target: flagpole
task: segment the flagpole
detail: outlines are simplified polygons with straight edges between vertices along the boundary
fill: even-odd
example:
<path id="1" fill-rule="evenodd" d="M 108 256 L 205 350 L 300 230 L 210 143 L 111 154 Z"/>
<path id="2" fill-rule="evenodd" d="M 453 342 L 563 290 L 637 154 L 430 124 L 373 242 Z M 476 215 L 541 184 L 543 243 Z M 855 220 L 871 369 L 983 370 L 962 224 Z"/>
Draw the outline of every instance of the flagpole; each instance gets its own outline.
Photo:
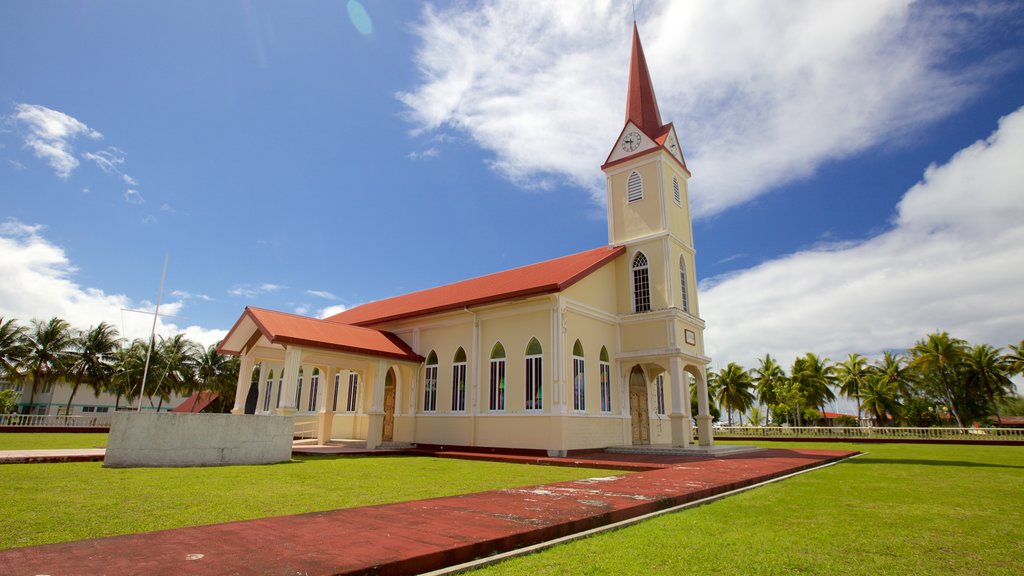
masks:
<path id="1" fill-rule="evenodd" d="M 169 257 L 169 254 L 166 254 L 163 268 L 158 296 L 154 313 L 149 346 L 147 353 L 140 393 L 138 407 L 138 412 L 142 411 L 142 401 L 144 396 L 146 381 L 151 355 L 155 341 L 155 331 L 157 320 L 159 316 L 159 309 L 164 289 L 164 285 Z"/>

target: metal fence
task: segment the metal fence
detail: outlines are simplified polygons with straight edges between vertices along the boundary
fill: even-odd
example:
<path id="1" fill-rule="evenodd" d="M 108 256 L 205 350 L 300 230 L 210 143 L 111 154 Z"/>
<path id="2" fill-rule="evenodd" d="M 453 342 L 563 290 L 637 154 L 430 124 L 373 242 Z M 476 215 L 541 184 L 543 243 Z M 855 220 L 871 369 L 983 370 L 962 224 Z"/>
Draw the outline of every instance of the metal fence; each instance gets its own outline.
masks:
<path id="1" fill-rule="evenodd" d="M 0 426 L 48 427 L 62 427 L 110 428 L 112 413 L 95 415 L 60 415 L 32 415 L 12 414 L 0 415 Z"/>
<path id="2" fill-rule="evenodd" d="M 1005 440 L 1024 441 L 1024 429 L 1008 428 L 946 428 L 938 427 L 922 428 L 900 427 L 801 427 L 779 426 L 758 427 L 740 426 L 725 426 L 714 429 L 715 436 L 732 436 L 748 438 L 829 438 L 855 440 L 860 439 L 877 439 L 966 440 L 982 442 L 986 441 Z"/>

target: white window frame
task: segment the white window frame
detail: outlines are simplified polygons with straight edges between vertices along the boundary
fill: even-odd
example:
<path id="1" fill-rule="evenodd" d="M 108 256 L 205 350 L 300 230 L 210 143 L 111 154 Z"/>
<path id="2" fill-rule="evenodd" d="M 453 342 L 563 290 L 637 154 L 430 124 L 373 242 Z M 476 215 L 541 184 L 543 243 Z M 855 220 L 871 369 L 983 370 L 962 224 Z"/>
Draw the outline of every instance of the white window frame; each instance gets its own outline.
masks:
<path id="1" fill-rule="evenodd" d="M 633 309 L 634 313 L 646 312 L 651 311 L 651 295 L 650 284 L 649 261 L 645 254 L 641 251 L 637 251 L 634 256 L 631 265 L 631 281 L 633 296 Z M 643 260 L 642 265 L 637 262 L 642 258 Z"/>
<path id="2" fill-rule="evenodd" d="M 424 381 L 424 395 L 423 412 L 436 412 L 437 385 L 438 373 L 438 364 L 431 364 L 425 366 Z"/>
<path id="3" fill-rule="evenodd" d="M 634 170 L 629 175 L 627 178 L 627 201 L 629 203 L 641 200 L 644 198 L 643 179 L 638 171 Z"/>
<path id="4" fill-rule="evenodd" d="M 317 398 L 319 389 L 320 375 L 318 374 L 310 375 L 310 385 L 309 389 L 308 402 L 307 404 L 309 412 L 314 412 L 318 409 L 317 404 Z"/>
<path id="5" fill-rule="evenodd" d="M 599 361 L 600 378 L 601 400 L 601 413 L 608 414 L 612 413 L 611 380 L 611 368 L 609 362 Z"/>
<path id="6" fill-rule="evenodd" d="M 585 359 L 581 356 L 573 355 L 573 409 L 577 412 L 586 412 L 585 368 Z"/>
<path id="7" fill-rule="evenodd" d="M 334 381 L 334 391 L 332 407 L 332 412 L 337 412 L 340 393 L 341 373 L 339 372 L 335 374 Z"/>
<path id="8" fill-rule="evenodd" d="M 525 410 L 528 412 L 539 412 L 543 410 L 543 354 L 525 356 Z"/>
<path id="9" fill-rule="evenodd" d="M 665 374 L 659 374 L 656 378 L 655 382 L 656 402 L 656 414 L 663 416 L 666 414 L 665 408 L 664 375 Z"/>
<path id="10" fill-rule="evenodd" d="M 490 388 L 489 411 L 494 412 L 505 412 L 505 397 L 506 389 L 505 385 L 506 369 L 506 358 L 502 357 L 500 358 L 492 358 L 490 361 Z"/>
<path id="11" fill-rule="evenodd" d="M 273 391 L 273 378 L 268 378 L 265 383 L 265 393 L 263 405 L 263 411 L 266 412 L 270 411 L 271 396 Z"/>
<path id="12" fill-rule="evenodd" d="M 461 413 L 466 411 L 466 374 L 467 362 L 454 362 L 452 366 L 452 392 L 451 411 L 454 413 Z"/>
<path id="13" fill-rule="evenodd" d="M 690 313 L 689 293 L 688 288 L 685 256 L 680 256 L 680 267 L 681 289 L 681 298 L 682 310 L 687 313 Z"/>

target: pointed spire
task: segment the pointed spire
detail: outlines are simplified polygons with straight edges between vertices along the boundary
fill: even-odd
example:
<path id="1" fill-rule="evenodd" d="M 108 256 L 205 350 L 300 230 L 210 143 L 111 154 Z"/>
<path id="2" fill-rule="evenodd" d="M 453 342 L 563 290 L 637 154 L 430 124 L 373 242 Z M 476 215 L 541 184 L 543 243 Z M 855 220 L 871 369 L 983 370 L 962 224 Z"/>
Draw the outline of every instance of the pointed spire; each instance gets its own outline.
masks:
<path id="1" fill-rule="evenodd" d="M 631 121 L 649 135 L 654 135 L 661 129 L 662 123 L 657 103 L 639 36 L 637 26 L 634 21 L 629 83 L 627 95 L 626 122 Z"/>

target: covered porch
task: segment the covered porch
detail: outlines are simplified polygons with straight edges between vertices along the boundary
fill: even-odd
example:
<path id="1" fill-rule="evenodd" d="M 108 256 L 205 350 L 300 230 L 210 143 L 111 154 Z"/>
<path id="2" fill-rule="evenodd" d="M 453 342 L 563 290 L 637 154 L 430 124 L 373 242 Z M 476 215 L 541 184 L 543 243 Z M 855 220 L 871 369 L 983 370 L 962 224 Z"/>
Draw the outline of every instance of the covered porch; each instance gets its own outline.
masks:
<path id="1" fill-rule="evenodd" d="M 240 366 L 233 414 L 294 416 L 298 426 L 312 427 L 319 445 L 334 439 L 365 439 L 366 448 L 374 449 L 388 442 L 411 442 L 415 435 L 414 381 L 423 359 L 395 335 L 386 332 L 248 307 L 219 347 L 220 353 L 240 356 Z M 258 379 L 252 380 L 258 367 Z"/>

